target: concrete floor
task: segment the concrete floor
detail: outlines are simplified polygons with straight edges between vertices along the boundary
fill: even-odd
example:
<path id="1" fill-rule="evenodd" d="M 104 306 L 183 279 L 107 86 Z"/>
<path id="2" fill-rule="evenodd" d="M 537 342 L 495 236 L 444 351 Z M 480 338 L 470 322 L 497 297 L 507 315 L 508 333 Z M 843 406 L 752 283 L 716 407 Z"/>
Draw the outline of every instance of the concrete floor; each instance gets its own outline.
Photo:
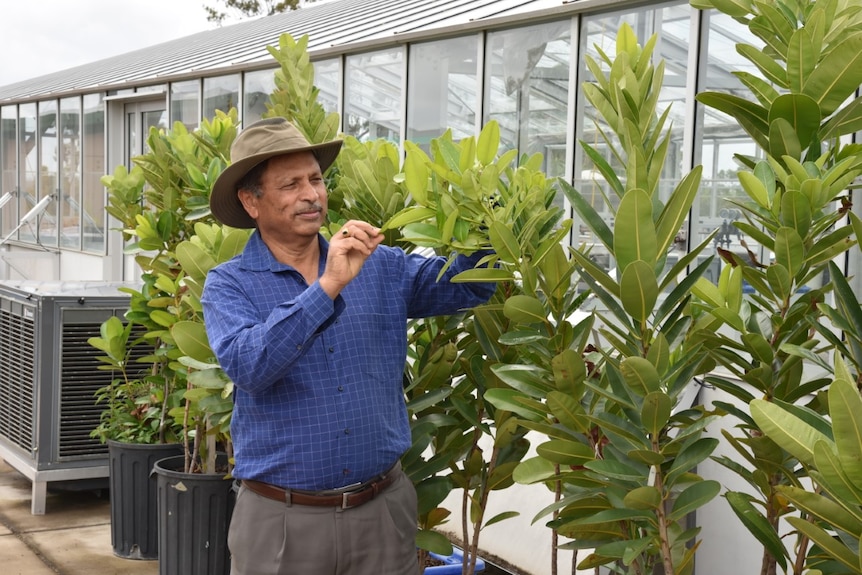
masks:
<path id="1" fill-rule="evenodd" d="M 0 459 L 0 572 L 4 575 L 139 575 L 158 575 L 158 561 L 141 561 L 119 558 L 113 554 L 110 531 L 110 509 L 106 490 L 62 490 L 49 488 L 46 514 L 37 516 L 30 513 L 31 484 L 29 480 Z"/>

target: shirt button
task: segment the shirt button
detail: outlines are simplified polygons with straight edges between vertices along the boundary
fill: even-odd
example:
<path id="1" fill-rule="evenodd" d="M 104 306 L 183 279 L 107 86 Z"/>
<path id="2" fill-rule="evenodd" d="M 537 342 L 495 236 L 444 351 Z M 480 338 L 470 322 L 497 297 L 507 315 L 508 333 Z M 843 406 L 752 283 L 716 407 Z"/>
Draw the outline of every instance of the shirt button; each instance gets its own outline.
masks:
<path id="1" fill-rule="evenodd" d="M 344 434 L 347 435 L 351 434 L 350 433 L 350 429 L 348 428 L 344 430 Z"/>
<path id="2" fill-rule="evenodd" d="M 339 385 L 337 388 L 338 391 L 341 392 L 345 389 L 344 388 L 342 385 Z"/>
<path id="3" fill-rule="evenodd" d="M 334 352 L 334 347 L 329 347 L 329 352 Z"/>
<path id="4" fill-rule="evenodd" d="M 297 350 L 301 350 L 302 349 L 302 345 L 298 345 L 296 346 Z"/>
<path id="5" fill-rule="evenodd" d="M 343 469 L 343 474 L 346 475 L 348 475 L 350 472 L 350 470 L 346 468 Z"/>

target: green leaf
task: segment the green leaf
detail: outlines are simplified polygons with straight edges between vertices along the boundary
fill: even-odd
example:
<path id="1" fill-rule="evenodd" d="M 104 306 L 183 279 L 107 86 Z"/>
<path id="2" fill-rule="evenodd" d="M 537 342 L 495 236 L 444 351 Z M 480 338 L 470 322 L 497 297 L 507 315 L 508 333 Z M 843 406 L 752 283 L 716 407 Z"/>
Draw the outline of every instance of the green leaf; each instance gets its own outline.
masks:
<path id="1" fill-rule="evenodd" d="M 451 278 L 449 282 L 456 283 L 496 282 L 513 280 L 512 272 L 501 268 L 473 268 L 475 269 L 466 270 Z"/>
<path id="2" fill-rule="evenodd" d="M 862 488 L 862 400 L 855 385 L 845 378 L 837 378 L 828 389 L 829 414 L 832 418 L 834 440 L 837 447 L 839 460 L 845 474 L 855 483 L 856 487 Z"/>
<path id="3" fill-rule="evenodd" d="M 489 237 L 491 244 L 495 251 L 500 257 L 504 261 L 516 264 L 520 262 L 521 256 L 521 251 L 517 239 L 512 232 L 510 228 L 503 223 L 495 220 L 490 225 L 488 231 Z"/>
<path id="4" fill-rule="evenodd" d="M 180 321 L 171 326 L 171 334 L 180 350 L 186 355 L 203 362 L 211 361 L 215 357 L 208 341 L 205 326 L 202 322 L 184 321 Z"/>
<path id="5" fill-rule="evenodd" d="M 657 488 L 650 486 L 640 486 L 626 493 L 623 502 L 627 508 L 642 510 L 651 510 L 656 509 L 661 505 L 662 499 L 662 495 Z"/>
<path id="6" fill-rule="evenodd" d="M 769 149 L 768 135 L 769 127 L 767 110 L 759 105 L 739 97 L 728 94 L 713 92 L 706 92 L 696 95 L 697 100 L 706 105 L 724 112 L 737 120 L 741 126 L 755 141 L 762 149 Z"/>
<path id="7" fill-rule="evenodd" d="M 537 454 L 547 460 L 555 464 L 574 466 L 584 466 L 587 462 L 595 460 L 595 452 L 591 447 L 583 443 L 575 441 L 557 440 L 550 440 L 540 444 L 536 448 Z"/>
<path id="8" fill-rule="evenodd" d="M 653 221 L 653 212 L 652 199 L 643 189 L 634 189 L 626 192 L 620 202 L 616 216 L 616 221 L 623 224 L 615 226 L 614 233 L 614 253 L 619 269 L 624 272 L 633 261 L 643 261 L 652 266 L 656 260 L 658 251 L 656 233 Z"/>
<path id="9" fill-rule="evenodd" d="M 392 216 L 379 230 L 384 231 L 391 229 L 397 229 L 412 223 L 422 222 L 433 219 L 436 215 L 436 210 L 432 208 L 416 206 L 409 206 Z"/>
<path id="10" fill-rule="evenodd" d="M 835 559 L 849 568 L 855 573 L 859 568 L 859 555 L 849 549 L 838 539 L 820 527 L 800 517 L 788 516 L 786 519 L 792 526 L 810 539 L 824 551 Z"/>
<path id="11" fill-rule="evenodd" d="M 541 302 L 537 298 L 527 295 L 519 294 L 510 297 L 505 302 L 503 308 L 504 315 L 509 319 L 517 323 L 523 324 L 542 323 L 546 323 L 548 313 Z"/>
<path id="12" fill-rule="evenodd" d="M 657 254 L 665 254 L 674 241 L 688 215 L 698 191 L 702 174 L 702 166 L 698 165 L 681 180 L 675 188 L 660 215 L 656 224 Z"/>
<path id="13" fill-rule="evenodd" d="M 794 31 L 788 44 L 787 59 L 787 77 L 790 90 L 795 94 L 801 93 L 808 78 L 817 65 L 817 57 L 811 36 L 806 28 L 801 28 Z M 816 116 L 819 121 L 819 107 Z"/>
<path id="14" fill-rule="evenodd" d="M 531 399 L 527 396 L 514 389 L 508 389 L 499 388 L 486 391 L 484 397 L 489 402 L 497 408 L 514 413 L 530 421 L 541 421 L 545 419 L 546 413 L 540 402 Z"/>
<path id="15" fill-rule="evenodd" d="M 814 449 L 817 441 L 825 441 L 829 444 L 829 439 L 822 433 L 780 407 L 766 400 L 756 399 L 750 403 L 751 415 L 761 429 L 769 438 L 802 462 L 812 467 L 814 463 Z"/>
<path id="16" fill-rule="evenodd" d="M 658 299 L 659 292 L 658 283 L 653 266 L 644 261 L 638 260 L 630 263 L 623 272 L 620 281 L 621 302 L 626 312 L 637 322 L 645 324 L 653 310 Z"/>
<path id="17" fill-rule="evenodd" d="M 422 549 L 445 556 L 451 555 L 453 551 L 452 545 L 448 538 L 441 533 L 432 530 L 420 529 L 416 534 L 415 543 L 418 548 Z"/>
<path id="18" fill-rule="evenodd" d="M 843 506 L 834 500 L 823 496 L 817 493 L 810 492 L 795 486 L 783 485 L 776 488 L 784 495 L 801 511 L 808 513 L 828 523 L 832 526 L 857 538 L 862 534 L 862 522 L 857 508 L 857 513 L 852 513 Z"/>
<path id="19" fill-rule="evenodd" d="M 543 457 L 534 457 L 520 462 L 513 472 L 513 477 L 514 481 L 520 484 L 532 484 L 546 481 L 556 475 L 556 467 L 554 463 Z"/>
<path id="20" fill-rule="evenodd" d="M 670 417 L 672 408 L 672 400 L 668 395 L 660 391 L 653 391 L 645 396 L 641 412 L 641 419 L 644 427 L 653 437 L 657 437 L 668 421 Z"/>
<path id="21" fill-rule="evenodd" d="M 768 121 L 770 125 L 780 118 L 788 123 L 794 135 L 794 139 L 804 150 L 811 144 L 820 128 L 821 113 L 819 105 L 811 97 L 799 93 L 794 94 L 784 94 L 775 99 L 769 111 Z"/>
<path id="22" fill-rule="evenodd" d="M 752 498 L 748 494 L 737 492 L 728 492 L 725 496 L 731 507 L 746 528 L 764 547 L 776 560 L 783 570 L 786 569 L 786 560 L 788 552 L 775 529 L 771 525 L 766 517 L 757 510 L 751 502 Z"/>
<path id="23" fill-rule="evenodd" d="M 627 385 L 640 396 L 645 397 L 652 392 L 660 391 L 660 377 L 655 367 L 647 359 L 639 357 L 629 357 L 622 360 L 620 364 L 620 371 L 624 378 Z"/>
<path id="24" fill-rule="evenodd" d="M 682 519 L 688 514 L 698 509 L 716 497 L 721 489 L 721 484 L 713 480 L 708 480 L 704 481 L 699 481 L 691 485 L 679 494 L 673 504 L 672 510 L 668 517 L 669 521 L 677 521 Z"/>
<path id="25" fill-rule="evenodd" d="M 711 455 L 718 443 L 718 439 L 707 437 L 703 437 L 687 445 L 683 448 L 672 462 L 670 468 L 665 477 L 665 483 L 668 488 L 672 487 L 679 478 L 693 469 Z"/>
<path id="26" fill-rule="evenodd" d="M 819 105 L 823 117 L 827 117 L 833 114 L 838 108 L 862 83 L 862 36 L 856 34 L 835 45 L 821 60 L 814 71 L 810 75 L 803 88 L 803 93 L 814 99 Z"/>
<path id="27" fill-rule="evenodd" d="M 805 253 L 802 239 L 797 231 L 791 227 L 782 226 L 777 231 L 775 235 L 775 263 L 784 267 L 792 278 L 795 276 L 804 264 L 805 258 Z"/>
<path id="28" fill-rule="evenodd" d="M 483 165 L 488 165 L 493 162 L 499 148 L 500 140 L 500 129 L 497 121 L 491 119 L 482 129 L 478 141 L 477 151 L 476 153 L 478 161 Z"/>
<path id="29" fill-rule="evenodd" d="M 404 163 L 405 185 L 408 191 L 417 205 L 424 206 L 427 204 L 427 191 L 429 176 L 428 162 L 430 161 L 424 151 L 412 142 L 408 141 L 404 142 L 406 153 Z"/>

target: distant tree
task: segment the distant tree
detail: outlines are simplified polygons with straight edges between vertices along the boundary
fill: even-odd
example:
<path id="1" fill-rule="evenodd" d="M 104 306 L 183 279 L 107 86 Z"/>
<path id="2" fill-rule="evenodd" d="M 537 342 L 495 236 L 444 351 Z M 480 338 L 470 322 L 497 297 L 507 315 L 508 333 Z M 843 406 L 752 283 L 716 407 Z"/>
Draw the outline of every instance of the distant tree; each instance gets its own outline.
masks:
<path id="1" fill-rule="evenodd" d="M 298 9 L 303 0 L 286 0 L 282 1 L 268 0 L 220 0 L 216 6 L 204 5 L 208 21 L 221 25 L 226 20 L 236 20 L 261 16 L 268 16 L 290 10 Z"/>

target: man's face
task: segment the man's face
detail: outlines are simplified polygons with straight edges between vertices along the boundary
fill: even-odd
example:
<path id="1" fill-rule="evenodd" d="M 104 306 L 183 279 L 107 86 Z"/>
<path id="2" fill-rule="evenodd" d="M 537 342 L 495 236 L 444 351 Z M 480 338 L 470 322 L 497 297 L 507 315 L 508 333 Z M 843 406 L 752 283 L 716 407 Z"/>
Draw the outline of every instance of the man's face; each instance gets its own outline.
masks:
<path id="1" fill-rule="evenodd" d="M 327 208 L 327 195 L 322 174 L 316 157 L 310 152 L 300 152 L 286 155 L 274 157 L 269 160 L 261 181 L 262 195 L 257 197 L 245 190 L 240 191 L 240 199 L 251 217 L 255 219 L 259 230 L 264 237 L 278 237 L 288 241 L 293 238 L 311 236 L 316 237 L 324 221 Z"/>

